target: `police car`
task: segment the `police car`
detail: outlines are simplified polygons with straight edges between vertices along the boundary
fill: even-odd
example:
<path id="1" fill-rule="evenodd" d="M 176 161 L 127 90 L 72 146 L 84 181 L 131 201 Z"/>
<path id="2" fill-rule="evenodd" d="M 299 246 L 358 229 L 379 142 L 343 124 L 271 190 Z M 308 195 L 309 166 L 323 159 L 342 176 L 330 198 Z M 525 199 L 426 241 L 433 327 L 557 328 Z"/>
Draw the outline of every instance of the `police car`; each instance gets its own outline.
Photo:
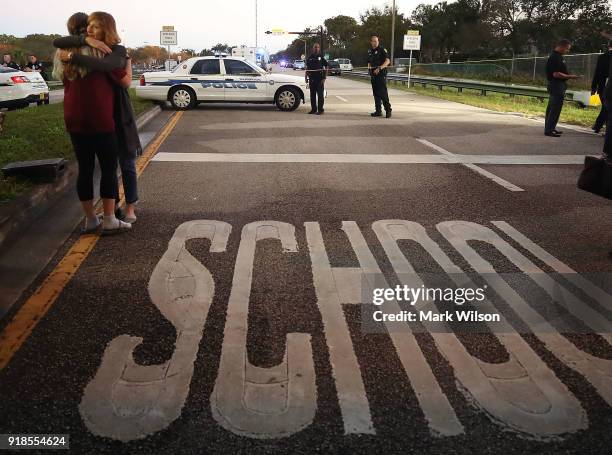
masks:
<path id="1" fill-rule="evenodd" d="M 7 108 L 11 109 L 15 108 L 26 107 L 31 103 L 35 102 L 39 105 L 49 103 L 49 88 L 39 72 L 25 72 L 8 67 L 0 66 L 0 108 Z"/>
<path id="2" fill-rule="evenodd" d="M 199 103 L 213 102 L 230 103 L 274 103 L 281 111 L 291 111 L 297 109 L 304 100 L 304 94 L 307 87 L 303 77 L 280 74 L 270 74 L 243 58 L 219 56 L 195 57 L 181 63 L 172 71 L 147 72 L 142 75 L 136 90 L 137 95 L 142 98 L 157 101 L 169 101 L 174 108 L 181 110 L 193 108 Z"/>

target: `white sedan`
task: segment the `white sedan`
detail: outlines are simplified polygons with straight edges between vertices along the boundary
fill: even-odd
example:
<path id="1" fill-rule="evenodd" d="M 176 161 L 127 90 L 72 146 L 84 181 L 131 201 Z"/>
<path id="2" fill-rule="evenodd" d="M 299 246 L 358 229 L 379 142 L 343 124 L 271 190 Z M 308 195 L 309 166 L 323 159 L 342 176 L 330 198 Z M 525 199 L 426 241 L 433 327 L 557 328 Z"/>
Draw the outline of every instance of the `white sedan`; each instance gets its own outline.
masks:
<path id="1" fill-rule="evenodd" d="M 139 97 L 156 101 L 169 101 L 174 108 L 181 110 L 193 108 L 199 103 L 211 102 L 224 103 L 274 103 L 280 110 L 289 111 L 296 110 L 304 100 L 304 96 L 307 86 L 303 77 L 281 74 L 270 74 L 243 58 L 220 56 L 210 57 L 195 57 L 181 63 L 172 71 L 147 72 L 141 76 L 136 92 Z"/>
<path id="2" fill-rule="evenodd" d="M 16 108 L 27 107 L 30 103 L 45 104 L 49 104 L 49 88 L 39 72 L 24 72 L 8 67 L 4 67 L 0 66 L 0 108 L 7 108 L 11 109 Z"/>

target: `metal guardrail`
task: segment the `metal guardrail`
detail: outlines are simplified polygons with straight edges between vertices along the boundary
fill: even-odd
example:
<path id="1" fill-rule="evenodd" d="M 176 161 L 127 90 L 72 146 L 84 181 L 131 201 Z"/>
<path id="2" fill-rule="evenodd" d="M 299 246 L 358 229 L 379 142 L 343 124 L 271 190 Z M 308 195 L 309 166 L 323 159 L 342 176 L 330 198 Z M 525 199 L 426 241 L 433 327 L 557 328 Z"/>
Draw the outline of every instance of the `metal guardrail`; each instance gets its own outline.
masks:
<path id="1" fill-rule="evenodd" d="M 416 75 L 411 75 L 410 80 L 410 86 L 417 84 L 424 87 L 428 86 L 436 86 L 441 90 L 445 87 L 451 87 L 456 88 L 460 93 L 464 89 L 468 89 L 478 91 L 484 96 L 489 92 L 508 94 L 511 96 L 520 95 L 518 96 L 534 97 L 542 100 L 549 97 L 545 88 L 519 85 L 512 85 L 463 79 L 457 79 Z M 408 84 L 408 75 L 397 73 L 388 73 L 387 80 L 406 85 Z M 358 77 L 370 78 L 368 71 L 354 71 L 345 71 L 346 74 Z M 567 99 L 574 100 L 574 91 L 567 91 Z"/>

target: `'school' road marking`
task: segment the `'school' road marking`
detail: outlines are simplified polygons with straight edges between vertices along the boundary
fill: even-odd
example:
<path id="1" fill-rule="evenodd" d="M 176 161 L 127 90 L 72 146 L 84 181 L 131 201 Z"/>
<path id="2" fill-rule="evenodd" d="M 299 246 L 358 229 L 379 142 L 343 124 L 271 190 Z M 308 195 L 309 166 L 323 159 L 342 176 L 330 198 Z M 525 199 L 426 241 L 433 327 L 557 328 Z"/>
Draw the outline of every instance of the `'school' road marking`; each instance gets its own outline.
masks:
<path id="1" fill-rule="evenodd" d="M 122 334 L 109 341 L 97 372 L 86 387 L 78 410 L 91 433 L 125 442 L 150 436 L 164 429 L 180 417 L 190 391 L 195 364 L 210 305 L 215 295 L 214 273 L 187 251 L 186 241 L 202 237 L 210 240 L 210 252 L 216 255 L 228 254 L 226 247 L 233 234 L 231 224 L 218 220 L 194 220 L 179 225 L 149 280 L 150 299 L 176 329 L 177 338 L 171 359 L 158 365 L 138 365 L 132 354 L 143 338 Z M 247 358 L 250 302 L 258 241 L 278 240 L 272 248 L 282 254 L 299 255 L 295 225 L 270 220 L 252 222 L 243 226 L 235 264 L 224 329 L 219 366 L 210 400 L 211 413 L 218 424 L 234 434 L 259 439 L 283 438 L 312 425 L 318 407 L 311 333 L 287 333 L 285 355 L 279 364 L 265 368 L 252 365 Z M 501 322 L 488 329 L 510 355 L 501 364 L 481 361 L 468 351 L 452 329 L 424 323 L 439 352 L 452 366 L 458 389 L 499 427 L 546 439 L 588 428 L 588 419 L 579 399 L 519 334 L 500 310 Z M 305 230 L 317 305 L 322 319 L 345 434 L 377 434 L 362 374 L 369 366 L 359 363 L 342 306 L 367 304 L 368 286 L 390 287 L 359 225 L 353 221 L 342 221 L 342 230 L 357 258 L 357 267 L 331 267 L 319 222 L 307 222 L 297 228 Z M 606 317 L 542 270 L 490 227 L 466 221 L 447 221 L 435 225 L 438 232 L 496 292 L 558 360 L 585 378 L 608 404 L 612 402 L 612 361 L 593 356 L 563 337 L 541 312 L 516 292 L 495 268 L 468 244 L 475 240 L 491 245 L 552 298 L 562 294 L 573 316 L 597 333 Z M 410 324 L 386 321 L 386 332 L 406 374 L 431 433 L 445 438 L 467 432 L 415 338 Z M 458 286 L 474 287 L 473 282 L 419 223 L 405 220 L 379 220 L 370 225 L 401 283 L 415 289 L 426 285 L 398 244 L 405 240 L 416 241 Z M 572 270 L 508 224 L 497 221 L 492 224 L 511 236 L 515 243 L 562 272 Z M 612 299 L 604 290 L 583 279 L 580 286 L 592 296 L 607 302 Z M 496 311 L 493 303 L 487 299 L 479 303 L 485 310 Z M 391 312 L 398 313 L 399 305 L 393 300 Z"/>
<path id="2" fill-rule="evenodd" d="M 41 320 L 76 273 L 80 266 L 91 252 L 99 240 L 99 235 L 92 234 L 81 236 L 75 243 L 35 292 L 22 306 L 4 329 L 0 335 L 0 371 L 4 368 L 30 335 L 37 324 Z M 183 112 L 177 112 L 168 122 L 157 137 L 151 142 L 137 162 L 136 167 L 137 175 L 140 176 L 151 159 L 182 117 Z M 123 194 L 123 187 L 119 189 Z"/>

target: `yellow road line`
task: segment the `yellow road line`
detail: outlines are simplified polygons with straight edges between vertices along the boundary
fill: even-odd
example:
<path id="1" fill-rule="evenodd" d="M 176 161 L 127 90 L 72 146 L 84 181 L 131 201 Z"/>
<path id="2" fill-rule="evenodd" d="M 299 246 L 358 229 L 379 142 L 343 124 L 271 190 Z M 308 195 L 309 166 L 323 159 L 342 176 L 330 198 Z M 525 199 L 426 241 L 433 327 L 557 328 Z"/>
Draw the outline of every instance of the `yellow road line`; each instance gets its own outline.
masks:
<path id="1" fill-rule="evenodd" d="M 4 368 L 30 335 L 37 324 L 44 316 L 76 273 L 80 266 L 91 252 L 99 239 L 99 234 L 82 235 L 70 249 L 31 297 L 25 302 L 5 328 L 0 335 L 0 371 Z M 143 154 L 139 159 L 136 166 L 138 176 L 140 176 L 153 156 L 172 131 L 182 116 L 184 112 L 176 112 L 158 136 L 148 145 Z"/>

